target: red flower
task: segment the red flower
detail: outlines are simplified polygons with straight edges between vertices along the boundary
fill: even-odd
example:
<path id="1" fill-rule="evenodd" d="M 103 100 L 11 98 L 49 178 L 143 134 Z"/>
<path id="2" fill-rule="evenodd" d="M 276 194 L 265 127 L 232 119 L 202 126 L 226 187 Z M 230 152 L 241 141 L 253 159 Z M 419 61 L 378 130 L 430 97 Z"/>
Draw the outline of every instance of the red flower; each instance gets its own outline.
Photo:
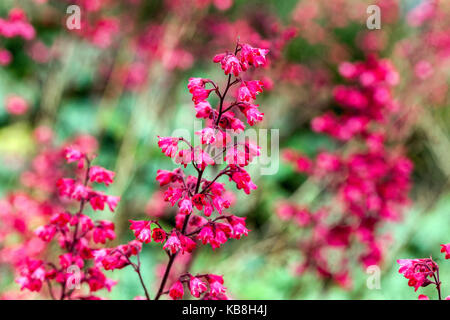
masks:
<path id="1" fill-rule="evenodd" d="M 450 259 L 450 243 L 448 244 L 441 244 L 441 248 L 442 247 L 440 252 L 445 253 L 445 259 Z"/>
<path id="2" fill-rule="evenodd" d="M 182 298 L 184 294 L 183 284 L 178 280 L 173 284 L 169 290 L 169 295 L 173 300 L 177 300 L 182 299 Z"/>
<path id="3" fill-rule="evenodd" d="M 241 85 L 238 91 L 238 100 L 241 101 L 246 101 L 250 103 L 251 99 L 256 99 L 256 95 L 257 95 L 263 91 L 262 88 L 263 84 L 261 81 L 257 80 L 252 80 L 254 81 L 242 81 Z"/>
<path id="4" fill-rule="evenodd" d="M 178 150 L 178 144 L 179 138 L 169 137 L 159 137 L 158 135 L 159 142 L 158 140 L 158 145 L 166 156 L 173 158 L 177 152 Z"/>
<path id="5" fill-rule="evenodd" d="M 177 235 L 175 231 L 174 230 L 167 240 L 163 247 L 164 250 L 169 250 L 170 253 L 174 254 L 181 249 L 181 244 L 180 240 Z"/>
<path id="6" fill-rule="evenodd" d="M 220 62 L 221 66 L 224 71 L 225 75 L 227 75 L 231 73 L 236 77 L 238 76 L 241 71 L 242 73 L 242 68 L 240 62 L 236 56 L 232 54 L 228 54 L 222 53 L 224 54 L 219 54 L 214 57 L 213 62 L 217 63 Z"/>
<path id="7" fill-rule="evenodd" d="M 138 221 L 133 220 L 129 220 L 130 224 L 131 222 L 130 229 L 134 230 L 134 234 L 137 240 L 138 240 L 144 243 L 148 243 L 151 242 L 152 237 L 151 222 L 142 220 Z"/>
<path id="8" fill-rule="evenodd" d="M 194 297 L 199 298 L 201 294 L 207 290 L 207 285 L 198 278 L 196 277 L 191 276 L 190 279 L 189 284 L 189 288 L 191 293 Z"/>
<path id="9" fill-rule="evenodd" d="M 112 183 L 113 183 L 113 179 L 115 175 L 115 173 L 98 166 L 92 166 L 90 169 L 89 174 L 91 183 L 92 182 L 103 183 L 107 186 Z"/>
<path id="10" fill-rule="evenodd" d="M 152 232 L 152 237 L 155 242 L 161 242 L 161 243 L 165 241 L 166 237 L 166 233 L 163 229 L 159 228 L 154 228 Z"/>

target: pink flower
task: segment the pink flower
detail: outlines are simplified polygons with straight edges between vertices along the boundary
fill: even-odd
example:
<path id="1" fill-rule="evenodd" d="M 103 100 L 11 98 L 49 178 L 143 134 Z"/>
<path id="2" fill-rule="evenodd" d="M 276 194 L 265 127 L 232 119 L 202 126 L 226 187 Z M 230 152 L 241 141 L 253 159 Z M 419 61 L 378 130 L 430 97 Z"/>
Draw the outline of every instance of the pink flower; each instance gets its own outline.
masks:
<path id="1" fill-rule="evenodd" d="M 91 182 L 103 183 L 107 186 L 112 183 L 115 175 L 115 173 L 111 171 L 105 169 L 99 166 L 92 166 L 90 169 L 89 173 L 89 177 Z"/>
<path id="2" fill-rule="evenodd" d="M 262 113 L 258 110 L 258 106 L 260 105 L 253 105 L 250 107 L 245 107 L 243 112 L 247 118 L 247 123 L 251 126 L 255 125 L 257 123 L 262 121 L 263 119 L 264 113 Z"/>
<path id="3" fill-rule="evenodd" d="M 183 284 L 178 280 L 173 284 L 169 290 L 169 295 L 173 300 L 177 300 L 182 299 L 182 298 L 184 294 Z"/>
<path id="4" fill-rule="evenodd" d="M 100 243 L 104 244 L 105 243 L 107 239 L 112 240 L 114 240 L 116 236 L 114 231 L 115 227 L 113 222 L 103 220 L 97 222 L 99 225 L 93 229 L 93 241 L 96 243 Z M 82 226 L 85 223 L 81 222 Z M 82 229 L 87 229 L 84 227 L 82 227 Z"/>
<path id="5" fill-rule="evenodd" d="M 179 138 L 171 137 L 159 137 L 158 135 L 159 142 L 158 140 L 158 145 L 166 156 L 173 158 L 176 154 L 178 150 L 178 144 Z"/>
<path id="6" fill-rule="evenodd" d="M 154 228 L 152 232 L 152 237 L 154 241 L 158 243 L 159 242 L 164 242 L 166 238 L 166 233 L 163 229 L 159 228 Z"/>
<path id="7" fill-rule="evenodd" d="M 114 212 L 114 211 L 117 206 L 117 205 L 121 198 L 118 196 L 106 196 L 106 202 L 110 210 L 110 211 Z"/>
<path id="8" fill-rule="evenodd" d="M 196 277 L 191 276 L 190 279 L 189 284 L 189 288 L 191 293 L 194 297 L 199 298 L 201 294 L 207 290 L 207 285 L 198 278 Z"/>
<path id="9" fill-rule="evenodd" d="M 418 300 L 430 300 L 428 296 L 421 294 L 418 296 Z"/>
<path id="10" fill-rule="evenodd" d="M 59 256 L 59 261 L 60 265 L 63 269 L 67 269 L 70 266 L 75 265 L 79 267 L 79 268 L 83 268 L 84 267 L 84 263 L 83 259 L 80 258 L 82 257 L 72 255 L 71 253 L 67 253 Z"/>
<path id="11" fill-rule="evenodd" d="M 57 181 L 56 186 L 58 189 L 59 195 L 62 196 L 71 197 L 72 195 L 75 184 L 75 180 L 66 178 L 62 178 Z"/>
<path id="12" fill-rule="evenodd" d="M 194 161 L 201 170 L 205 170 L 205 169 L 208 165 L 212 167 L 215 163 L 214 161 L 208 153 L 203 150 L 199 147 L 195 147 L 193 155 L 193 159 Z"/>
<path id="13" fill-rule="evenodd" d="M 68 147 L 64 149 L 64 156 L 68 163 L 77 162 L 78 162 L 78 168 L 82 168 L 84 163 L 85 154 L 78 150 L 78 149 L 72 147 Z"/>
<path id="14" fill-rule="evenodd" d="M 441 248 L 442 247 L 440 252 L 445 253 L 445 259 L 450 259 L 450 243 L 448 244 L 441 244 Z"/>
<path id="15" fill-rule="evenodd" d="M 6 107 L 5 108 L 7 112 L 13 115 L 21 115 L 27 112 L 28 108 L 28 104 L 25 99 L 21 97 L 16 95 L 12 95 L 12 96 L 7 97 L 5 103 Z"/>
<path id="16" fill-rule="evenodd" d="M 189 237 L 182 235 L 179 236 L 179 237 L 181 245 L 182 253 L 186 252 L 190 253 L 195 249 L 196 245 L 195 241 L 194 241 Z"/>
<path id="17" fill-rule="evenodd" d="M 233 229 L 233 237 L 237 239 L 240 239 L 242 235 L 247 236 L 249 231 L 246 227 L 245 218 L 234 216 L 230 216 L 229 221 L 229 222 Z"/>
<path id="18" fill-rule="evenodd" d="M 205 101 L 199 101 L 199 102 L 195 104 L 196 116 L 198 118 L 202 118 L 206 119 L 210 117 L 212 110 L 212 108 L 209 102 Z"/>
<path id="19" fill-rule="evenodd" d="M 223 285 L 224 281 L 223 282 L 223 277 L 221 276 L 211 274 L 209 275 L 208 276 L 208 280 L 210 288 L 210 294 L 214 297 L 216 297 L 222 295 L 226 293 L 226 289 Z"/>
<path id="20" fill-rule="evenodd" d="M 198 78 L 190 78 L 188 82 L 188 86 L 187 86 L 190 93 L 198 87 L 204 87 L 206 82 L 206 79 Z"/>
<path id="21" fill-rule="evenodd" d="M 179 207 L 179 213 L 182 214 L 187 215 L 191 213 L 192 211 L 192 203 L 190 199 L 186 198 L 185 198 L 178 203 Z"/>
<path id="22" fill-rule="evenodd" d="M 262 82 L 258 80 L 253 80 L 255 81 L 242 81 L 241 85 L 238 91 L 238 100 L 241 101 L 246 101 L 250 103 L 251 99 L 256 99 L 256 95 L 257 95 L 263 91 L 262 88 L 263 84 Z"/>
<path id="23" fill-rule="evenodd" d="M 39 292 L 41 290 L 43 282 L 45 279 L 45 275 L 46 273 L 43 265 L 43 261 L 39 260 L 29 259 L 27 258 L 25 263 L 20 269 L 20 277 L 16 278 L 16 282 L 21 286 L 21 290 L 26 289 L 33 291 Z"/>
<path id="24" fill-rule="evenodd" d="M 433 71 L 434 71 L 432 66 L 428 61 L 422 60 L 423 61 L 419 61 L 414 67 L 415 76 L 421 80 L 424 80 L 430 77 L 433 73 Z"/>
<path id="25" fill-rule="evenodd" d="M 247 44 L 242 44 L 241 47 L 240 61 L 241 61 L 243 67 L 242 67 L 244 71 L 247 70 L 249 64 L 255 67 L 265 66 L 267 62 L 266 57 L 267 53 L 268 55 L 269 50 L 266 49 L 254 48 Z"/>
<path id="26" fill-rule="evenodd" d="M 183 175 L 182 171 L 178 168 L 172 171 L 162 170 L 157 170 L 157 174 L 156 179 L 160 184 L 161 187 L 166 185 L 170 183 L 178 182 L 182 182 L 183 180 Z"/>
<path id="27" fill-rule="evenodd" d="M 170 253 L 174 254 L 181 249 L 181 243 L 179 238 L 178 237 L 176 232 L 174 230 L 167 240 L 163 247 L 164 250 L 169 250 Z"/>
<path id="28" fill-rule="evenodd" d="M 221 66 L 224 71 L 225 75 L 227 75 L 231 73 L 236 77 L 238 76 L 241 71 L 242 73 L 242 68 L 240 62 L 237 57 L 233 54 L 220 54 L 215 56 L 213 60 L 213 62 L 217 63 L 220 62 Z"/>
<path id="29" fill-rule="evenodd" d="M 206 244 L 214 240 L 214 233 L 212 229 L 211 225 L 206 225 L 208 226 L 203 227 L 199 233 L 198 232 L 197 239 L 201 241 L 202 241 L 203 244 Z"/>
<path id="30" fill-rule="evenodd" d="M 55 235 L 57 230 L 56 230 L 55 226 L 50 226 L 52 225 L 48 226 L 41 226 L 36 229 L 35 234 L 44 241 L 46 242 L 50 242 L 53 238 Z"/>
<path id="31" fill-rule="evenodd" d="M 8 50 L 0 48 L 0 65 L 2 66 L 6 66 L 10 64 L 12 60 L 12 55 Z"/>
<path id="32" fill-rule="evenodd" d="M 144 243 L 148 243 L 151 242 L 152 237 L 151 222 L 142 220 L 137 221 L 133 220 L 129 220 L 130 224 L 131 222 L 130 229 L 134 230 L 134 234 L 137 240 L 138 240 Z"/>
<path id="33" fill-rule="evenodd" d="M 216 134 L 214 129 L 212 128 L 205 128 L 200 131 L 195 132 L 195 134 L 200 136 L 201 138 L 201 143 L 204 144 L 213 144 L 216 140 Z"/>
<path id="34" fill-rule="evenodd" d="M 250 176 L 247 171 L 241 168 L 238 169 L 231 174 L 230 180 L 234 181 L 236 183 L 236 187 L 239 189 L 243 189 L 246 194 L 250 194 L 250 191 L 253 190 L 257 189 L 257 187 L 252 181 Z"/>
<path id="35" fill-rule="evenodd" d="M 432 277 L 434 273 L 437 269 L 437 265 L 433 260 L 429 259 L 399 259 L 396 263 L 400 264 L 399 273 L 403 274 L 403 276 L 409 280 L 408 285 L 415 288 L 415 292 L 420 286 L 424 287 L 430 284 L 432 282 L 427 277 Z"/>
<path id="36" fill-rule="evenodd" d="M 90 203 L 93 210 L 104 210 L 105 204 L 107 204 L 109 208 L 113 213 L 117 205 L 120 200 L 120 197 L 116 196 L 107 196 L 100 192 L 94 191 L 90 193 L 89 199 L 89 203 Z"/>

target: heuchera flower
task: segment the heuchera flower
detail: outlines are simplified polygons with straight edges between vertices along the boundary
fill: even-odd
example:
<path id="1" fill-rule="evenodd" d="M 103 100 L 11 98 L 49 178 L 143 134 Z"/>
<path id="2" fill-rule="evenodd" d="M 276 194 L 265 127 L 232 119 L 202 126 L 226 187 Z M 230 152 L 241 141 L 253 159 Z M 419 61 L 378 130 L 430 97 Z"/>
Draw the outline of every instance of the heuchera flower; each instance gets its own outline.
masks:
<path id="1" fill-rule="evenodd" d="M 115 175 L 115 173 L 98 166 L 92 166 L 90 169 L 89 177 L 91 182 L 103 183 L 107 186 L 112 183 Z"/>
<path id="2" fill-rule="evenodd" d="M 207 289 L 207 285 L 198 278 L 196 277 L 191 276 L 190 279 L 189 284 L 189 288 L 191 293 L 194 297 L 199 298 L 201 294 L 205 292 Z"/>
<path id="3" fill-rule="evenodd" d="M 181 244 L 180 240 L 177 235 L 175 231 L 173 231 L 166 241 L 166 242 L 163 247 L 164 250 L 168 250 L 171 254 L 175 254 L 177 252 L 181 249 Z"/>
<path id="4" fill-rule="evenodd" d="M 50 207 L 41 210 L 48 210 L 46 219 L 47 223 L 36 228 L 34 234 L 43 241 L 48 250 L 53 250 L 54 246 L 49 244 L 54 240 L 62 252 L 58 256 L 56 261 L 51 261 L 51 255 L 45 255 L 47 260 L 39 260 L 30 258 L 36 253 L 26 250 L 31 257 L 26 257 L 19 264 L 19 277 L 15 280 L 21 285 L 21 289 L 27 289 L 31 291 L 40 291 L 44 283 L 47 283 L 52 297 L 56 296 L 53 291 L 56 286 L 50 283 L 54 282 L 61 287 L 59 295 L 62 299 L 91 299 L 98 298 L 91 293 L 103 289 L 110 290 L 116 282 L 106 277 L 99 267 L 109 270 L 120 268 L 130 264 L 127 257 L 138 254 L 140 250 L 139 245 L 131 244 L 113 249 L 95 249 L 94 244 L 105 244 L 107 240 L 115 240 L 114 223 L 107 220 L 100 220 L 94 221 L 82 212 L 88 200 L 94 210 L 105 208 L 105 203 L 112 211 L 116 206 L 120 197 L 108 196 L 98 191 L 93 190 L 89 184 L 94 181 L 103 182 L 108 186 L 112 181 L 114 173 L 100 167 L 91 167 L 92 159 L 85 150 L 89 150 L 87 140 L 79 140 L 85 143 L 85 146 L 73 142 L 73 146 L 64 148 L 55 152 L 55 156 L 70 163 L 78 162 L 78 170 L 84 169 L 80 178 L 58 178 L 54 180 L 55 199 L 58 195 L 80 202 L 78 210 L 74 213 L 66 211 L 53 212 Z M 89 290 L 80 290 L 71 288 L 71 266 L 76 266 L 80 271 L 80 284 L 87 283 Z M 48 165 L 58 174 L 63 173 L 57 169 L 63 162 L 58 165 Z M 95 267 L 91 267 L 88 261 L 93 258 Z M 44 252 L 45 247 L 41 247 L 38 251 Z M 32 237 L 29 241 L 35 241 Z"/>
<path id="5" fill-rule="evenodd" d="M 178 279 L 172 286 L 169 291 L 169 295 L 173 300 L 177 300 L 182 299 L 182 298 L 184 294 L 183 284 Z"/>
<path id="6" fill-rule="evenodd" d="M 130 224 L 131 222 L 130 229 L 134 230 L 134 234 L 137 240 L 138 240 L 144 243 L 148 243 L 151 242 L 152 237 L 151 222 L 142 220 L 137 221 L 133 220 L 129 220 Z"/>
<path id="7" fill-rule="evenodd" d="M 152 232 L 152 237 L 155 242 L 164 242 L 166 238 L 166 233 L 163 229 L 159 228 L 154 228 Z"/>
<path id="8" fill-rule="evenodd" d="M 332 152 L 319 150 L 314 160 L 296 151 L 288 150 L 284 154 L 284 159 L 293 164 L 298 172 L 309 175 L 313 181 L 321 183 L 325 182 L 327 194 L 341 202 L 342 208 L 333 208 L 323 207 L 315 212 L 295 203 L 284 203 L 278 206 L 277 213 L 283 220 L 292 220 L 302 228 L 308 227 L 311 231 L 302 236 L 300 250 L 309 258 L 299 266 L 299 275 L 307 269 L 311 269 L 327 279 L 331 279 L 341 286 L 346 286 L 348 274 L 347 261 L 355 258 L 365 267 L 382 263 L 386 245 L 386 241 L 380 237 L 378 231 L 386 222 L 398 221 L 409 202 L 408 195 L 411 183 L 412 162 L 399 152 L 390 152 L 394 141 L 390 141 L 383 130 L 387 124 L 396 121 L 399 104 L 393 99 L 392 88 L 398 83 L 399 77 L 391 62 L 385 59 L 379 59 L 374 55 L 369 55 L 365 61 L 352 63 L 346 62 L 339 65 L 339 73 L 348 83 L 335 86 L 333 96 L 336 105 L 333 111 L 328 111 L 314 118 L 311 123 L 312 130 L 329 136 L 340 141 L 352 141 L 355 147 Z M 342 248 L 342 270 L 334 270 L 325 252 L 337 247 Z M 329 213 L 333 213 L 333 219 L 324 219 Z M 352 255 L 345 254 L 351 251 Z"/>
<path id="9" fill-rule="evenodd" d="M 23 98 L 19 96 L 15 95 L 10 95 L 12 96 L 7 97 L 5 103 L 5 108 L 7 112 L 13 115 L 21 115 L 27 112 L 27 111 L 29 107 L 27 101 Z"/>
<path id="10" fill-rule="evenodd" d="M 241 85 L 238 91 L 238 99 L 239 101 L 243 101 L 250 102 L 253 98 L 253 100 L 256 99 L 256 95 L 257 95 L 262 92 L 263 83 L 261 81 L 257 80 L 252 80 L 254 81 L 242 81 Z"/>
<path id="11" fill-rule="evenodd" d="M 434 272 L 438 269 L 436 264 L 433 260 L 425 258 L 427 259 L 400 259 L 396 261 L 400 266 L 399 271 L 405 278 L 409 280 L 408 285 L 415 288 L 415 292 L 420 286 L 424 287 L 430 284 L 431 282 L 428 278 L 433 276 Z"/>
<path id="12" fill-rule="evenodd" d="M 445 259 L 450 259 L 450 243 L 448 244 L 441 244 L 441 251 L 439 251 L 445 254 Z"/>

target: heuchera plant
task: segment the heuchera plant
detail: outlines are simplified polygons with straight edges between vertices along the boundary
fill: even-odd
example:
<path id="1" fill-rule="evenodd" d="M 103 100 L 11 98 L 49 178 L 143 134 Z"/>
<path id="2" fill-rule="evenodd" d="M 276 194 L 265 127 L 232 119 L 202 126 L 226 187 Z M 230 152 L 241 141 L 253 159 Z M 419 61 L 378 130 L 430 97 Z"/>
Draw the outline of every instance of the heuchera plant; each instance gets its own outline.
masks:
<path id="1" fill-rule="evenodd" d="M 20 269 L 20 274 L 16 281 L 24 289 L 37 292 L 41 291 L 43 284 L 47 283 L 50 295 L 54 299 L 89 299 L 96 298 L 92 293 L 105 288 L 109 291 L 116 281 L 108 279 L 97 265 L 88 266 L 88 261 L 94 258 L 98 253 L 97 248 L 99 244 L 105 244 L 106 240 L 115 239 L 114 224 L 106 220 L 93 221 L 90 217 L 84 214 L 86 205 L 90 205 L 93 210 L 104 210 L 106 205 L 113 212 L 119 201 L 119 197 L 107 195 L 100 191 L 94 190 L 92 183 L 102 183 L 107 186 L 113 182 L 114 173 L 101 167 L 90 165 L 94 157 L 68 146 L 63 153 L 68 163 L 77 162 L 77 178 L 61 178 L 56 183 L 59 195 L 61 197 L 73 200 L 79 203 L 78 209 L 73 213 L 66 211 L 53 214 L 48 224 L 38 227 L 35 232 L 36 236 L 46 243 L 50 250 L 52 240 L 56 239 L 63 253 L 59 255 L 57 262 L 44 259 L 27 258 Z M 74 292 L 81 283 L 87 283 L 89 288 L 89 295 Z M 129 247 L 139 247 L 140 243 L 136 241 Z M 57 296 L 55 290 L 56 285 L 61 286 Z"/>
<path id="2" fill-rule="evenodd" d="M 425 287 L 431 284 L 435 286 L 438 294 L 438 299 L 442 301 L 441 286 L 442 284 L 439 277 L 439 267 L 437 263 L 431 258 L 415 259 L 400 259 L 396 261 L 400 266 L 399 271 L 408 281 L 408 286 L 414 287 L 415 292 L 421 287 Z M 446 244 L 441 244 L 441 252 L 445 254 L 445 259 L 450 259 L 450 243 Z M 429 300 L 428 296 L 421 294 L 418 297 L 419 300 Z M 450 295 L 445 298 L 445 300 L 450 300 Z"/>
<path id="3" fill-rule="evenodd" d="M 247 194 L 257 188 L 244 168 L 256 157 L 260 155 L 260 148 L 250 141 L 234 142 L 233 135 L 245 130 L 245 123 L 238 118 L 241 114 L 251 126 L 263 120 L 263 114 L 253 102 L 257 95 L 262 92 L 262 83 L 257 80 L 244 80 L 242 74 L 251 67 L 265 66 L 268 50 L 251 47 L 247 44 L 237 43 L 234 52 L 226 52 L 215 56 L 213 62 L 219 63 L 227 76 L 226 84 L 222 91 L 212 79 L 190 78 L 188 85 L 198 118 L 205 119 L 206 128 L 194 133 L 200 136 L 201 146 L 194 147 L 188 140 L 180 137 L 159 137 L 158 144 L 164 154 L 182 166 L 172 171 L 158 169 L 156 179 L 161 187 L 165 187 L 164 200 L 179 207 L 173 230 L 166 230 L 155 220 L 129 220 L 136 239 L 128 243 L 111 248 L 97 247 L 115 238 L 114 223 L 104 220 L 94 221 L 82 212 L 88 204 L 95 210 L 102 210 L 107 206 L 113 212 L 120 199 L 94 190 L 92 183 L 103 183 L 106 187 L 113 183 L 114 173 L 101 167 L 92 165 L 93 157 L 73 147 L 65 148 L 65 158 L 70 163 L 76 163 L 79 178 L 62 178 L 56 183 L 60 196 L 77 201 L 80 205 L 76 213 L 64 212 L 54 214 L 49 223 L 36 229 L 36 235 L 48 244 L 55 238 L 63 252 L 59 257 L 58 263 L 37 259 L 27 259 L 21 269 L 17 281 L 24 290 L 39 291 L 46 282 L 52 298 L 69 299 L 91 299 L 98 298 L 92 293 L 105 288 L 109 291 L 115 283 L 104 275 L 103 270 L 113 270 L 131 266 L 137 274 L 145 294 L 145 298 L 150 300 L 150 296 L 141 274 L 140 253 L 143 245 L 152 242 L 160 243 L 169 257 L 154 299 L 158 300 L 163 295 L 167 294 L 173 299 L 182 299 L 186 286 L 193 297 L 205 299 L 227 299 L 223 277 L 215 274 L 192 274 L 188 272 L 178 274 L 168 288 L 169 276 L 177 256 L 192 253 L 199 241 L 204 245 L 209 244 L 214 251 L 230 239 L 238 239 L 248 234 L 245 219 L 225 212 L 230 206 L 224 183 L 217 182 L 220 177 L 227 177 Z M 211 179 L 206 178 L 207 169 L 224 162 L 224 167 Z M 211 93 L 216 94 L 219 100 L 218 107 L 214 109 L 207 100 Z M 88 283 L 89 293 L 83 295 L 75 284 Z M 183 172 L 188 165 L 195 169 L 197 176 L 187 175 Z M 78 278 L 67 270 L 74 266 L 79 270 Z M 228 94 L 233 87 L 236 99 L 229 101 Z M 59 294 L 54 291 L 57 283 L 60 287 Z M 136 257 L 136 262 L 132 261 L 131 257 Z"/>
<path id="4" fill-rule="evenodd" d="M 309 175 L 313 180 L 320 181 L 327 192 L 342 205 L 331 208 L 323 206 L 314 211 L 290 202 L 281 203 L 277 209 L 277 213 L 282 219 L 295 221 L 301 227 L 310 230 L 307 237 L 302 239 L 299 246 L 304 256 L 304 260 L 298 268 L 300 274 L 308 269 L 316 271 L 318 275 L 326 279 L 331 279 L 344 288 L 348 288 L 352 284 L 347 265 L 353 257 L 348 256 L 351 247 L 362 247 L 357 254 L 359 262 L 365 267 L 381 264 L 383 257 L 383 238 L 378 234 L 378 230 L 385 222 L 399 220 L 403 210 L 409 202 L 410 176 L 413 163 L 398 150 L 392 149 L 391 144 L 386 134 L 386 128 L 394 120 L 399 108 L 398 102 L 394 100 L 391 88 L 398 83 L 399 76 L 389 60 L 370 55 L 366 61 L 353 63 L 345 62 L 339 66 L 339 73 L 349 84 L 335 86 L 333 93 L 338 112 L 328 112 L 313 119 L 311 124 L 313 131 L 327 135 L 347 145 L 334 152 L 320 151 L 314 161 L 294 150 L 286 150 L 284 154 L 285 159 L 294 164 L 297 171 Z M 327 257 L 328 250 L 339 251 L 339 263 L 332 265 Z M 340 266 L 338 270 L 335 265 Z"/>

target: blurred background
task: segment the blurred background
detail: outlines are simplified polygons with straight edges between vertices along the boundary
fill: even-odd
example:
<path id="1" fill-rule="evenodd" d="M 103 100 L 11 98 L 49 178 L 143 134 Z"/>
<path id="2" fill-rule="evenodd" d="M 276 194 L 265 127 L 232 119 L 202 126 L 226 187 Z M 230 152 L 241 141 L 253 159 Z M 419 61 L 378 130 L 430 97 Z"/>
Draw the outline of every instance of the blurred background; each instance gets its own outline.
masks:
<path id="1" fill-rule="evenodd" d="M 237 191 L 232 213 L 247 218 L 249 237 L 231 241 L 214 252 L 208 247 L 200 248 L 192 263 L 192 270 L 223 274 L 230 297 L 237 299 L 417 299 L 417 295 L 398 272 L 397 259 L 433 257 L 440 266 L 444 297 L 450 294 L 450 265 L 439 252 L 441 244 L 450 242 L 450 100 L 448 91 L 450 50 L 450 5 L 449 1 L 393 0 L 318 0 L 121 0 L 29 0 L 18 1 L 2 0 L 0 4 L 0 27 L 9 21 L 21 21 L 23 27 L 12 36 L 0 31 L 0 198 L 9 202 L 26 197 L 11 217 L 0 204 L 0 297 L 40 298 L 37 294 L 23 293 L 14 281 L 15 273 L 11 254 L 42 221 L 42 207 L 51 197 L 55 173 L 62 165 L 50 160 L 53 151 L 77 139 L 89 144 L 98 155 L 96 163 L 116 172 L 116 180 L 107 193 L 123 197 L 116 212 L 89 213 L 116 222 L 117 238 L 111 246 L 134 239 L 127 220 L 157 217 L 165 226 L 173 225 L 175 211 L 164 203 L 155 176 L 158 169 L 172 170 L 176 166 L 159 152 L 157 135 L 167 136 L 179 128 L 194 131 L 194 107 L 186 86 L 190 76 L 224 80 L 223 71 L 211 61 L 214 54 L 233 49 L 237 40 L 270 50 L 268 65 L 253 76 L 265 82 L 265 92 L 257 98 L 265 117 L 259 128 L 280 129 L 280 154 L 292 149 L 313 159 L 321 151 L 348 153 L 361 147 L 351 141 L 342 141 L 311 129 L 311 120 L 329 111 L 337 112 L 332 89 L 347 81 L 338 73 L 342 62 L 364 61 L 372 54 L 389 61 L 397 71 L 399 79 L 391 94 L 399 104 L 398 114 L 380 125 L 390 139 L 389 152 L 400 152 L 413 163 L 407 201 L 402 202 L 401 216 L 378 225 L 376 233 L 384 245 L 379 263 L 381 284 L 379 289 L 368 289 L 366 267 L 357 261 L 359 238 L 354 237 L 345 249 L 348 278 L 344 284 L 311 270 L 299 273 L 298 266 L 306 257 L 299 244 L 308 229 L 279 217 L 279 205 L 287 201 L 302 207 L 340 207 L 342 201 L 324 181 L 301 172 L 285 156 L 280 160 L 278 173 L 262 176 L 257 165 L 251 166 L 252 179 L 259 187 L 249 196 Z M 113 299 L 131 299 L 143 293 L 133 272 L 130 268 L 107 273 L 119 282 L 113 291 L 103 296 Z M 156 290 L 155 272 L 167 261 L 160 247 L 146 245 L 142 257 L 144 279 Z M 81 7 L 81 30 L 68 30 L 66 8 L 73 3 Z M 367 6 L 377 4 L 381 10 L 381 29 L 369 30 L 366 25 Z M 330 265 L 338 264 L 331 247 L 328 257 Z M 419 291 L 435 298 L 431 285 Z"/>

